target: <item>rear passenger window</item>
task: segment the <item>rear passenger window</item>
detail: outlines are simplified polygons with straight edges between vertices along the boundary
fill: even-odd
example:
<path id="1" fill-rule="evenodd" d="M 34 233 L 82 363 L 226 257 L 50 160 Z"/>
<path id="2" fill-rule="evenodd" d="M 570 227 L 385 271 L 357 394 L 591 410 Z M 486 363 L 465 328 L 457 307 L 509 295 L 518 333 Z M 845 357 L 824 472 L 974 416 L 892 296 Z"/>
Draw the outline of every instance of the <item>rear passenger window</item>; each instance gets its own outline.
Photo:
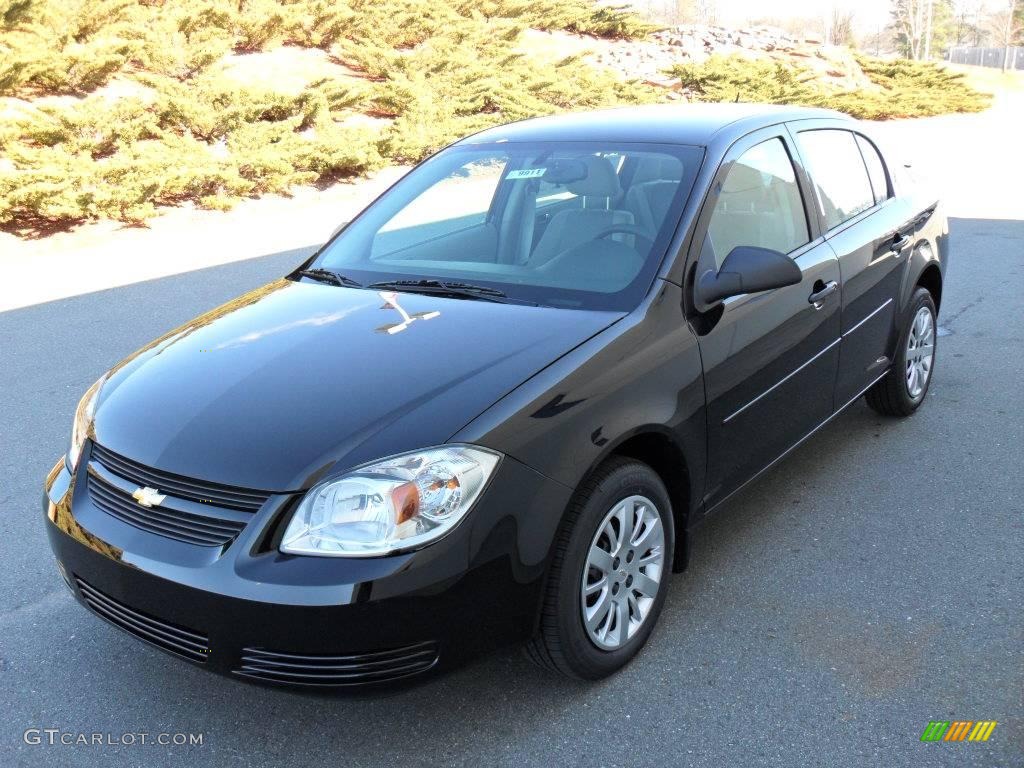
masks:
<path id="1" fill-rule="evenodd" d="M 874 205 L 875 198 L 863 158 L 852 133 L 844 130 L 813 130 L 798 133 L 798 141 L 815 186 L 819 207 L 828 229 L 839 225 Z"/>
<path id="2" fill-rule="evenodd" d="M 807 221 L 793 166 L 786 147 L 779 138 L 759 143 L 745 152 L 731 165 L 722 183 L 708 227 L 702 253 L 712 253 L 719 268 L 728 254 L 737 246 L 756 246 L 788 254 L 809 241 Z"/>
<path id="3" fill-rule="evenodd" d="M 863 136 L 857 135 L 856 140 L 860 149 L 867 168 L 874 196 L 875 204 L 880 203 L 889 197 L 889 188 L 884 163 L 876 147 Z"/>

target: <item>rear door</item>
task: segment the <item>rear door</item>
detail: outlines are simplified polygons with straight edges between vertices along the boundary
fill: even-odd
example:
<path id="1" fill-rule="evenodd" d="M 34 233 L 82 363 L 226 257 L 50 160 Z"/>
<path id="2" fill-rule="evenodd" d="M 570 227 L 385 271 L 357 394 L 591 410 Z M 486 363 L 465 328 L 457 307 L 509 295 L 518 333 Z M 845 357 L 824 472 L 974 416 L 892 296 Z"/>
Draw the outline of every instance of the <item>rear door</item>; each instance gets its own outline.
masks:
<path id="1" fill-rule="evenodd" d="M 755 132 L 733 145 L 718 172 L 699 217 L 691 260 L 697 260 L 697 273 L 720 266 L 733 247 L 748 244 L 787 253 L 803 271 L 802 283 L 770 291 L 732 297 L 713 309 L 695 316 L 692 324 L 698 336 L 705 374 L 708 429 L 708 462 L 704 501 L 709 510 L 807 435 L 831 415 L 839 349 L 839 267 L 835 254 L 819 235 L 804 198 L 809 188 L 784 125 Z"/>
<path id="2" fill-rule="evenodd" d="M 792 124 L 799 152 L 813 182 L 815 211 L 827 242 L 837 255 L 842 281 L 841 341 L 836 389 L 837 409 L 855 398 L 888 370 L 895 345 L 895 321 L 897 298 L 909 260 L 914 231 L 913 212 L 904 200 L 893 196 L 888 171 L 875 145 L 865 136 L 831 122 L 808 121 Z"/>

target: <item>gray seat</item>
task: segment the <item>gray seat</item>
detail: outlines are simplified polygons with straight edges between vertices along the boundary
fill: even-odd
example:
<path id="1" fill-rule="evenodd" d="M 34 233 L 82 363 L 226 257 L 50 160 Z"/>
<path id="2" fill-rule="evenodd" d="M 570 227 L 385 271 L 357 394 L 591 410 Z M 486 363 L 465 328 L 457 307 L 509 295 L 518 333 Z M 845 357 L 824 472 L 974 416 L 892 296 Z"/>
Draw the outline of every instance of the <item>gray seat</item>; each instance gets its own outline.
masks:
<path id="1" fill-rule="evenodd" d="M 568 190 L 582 199 L 583 208 L 560 211 L 553 216 L 533 250 L 528 262 L 533 266 L 543 265 L 557 255 L 593 239 L 601 232 L 615 225 L 634 223 L 634 215 L 629 211 L 610 208 L 611 203 L 619 198 L 621 191 L 618 177 L 611 163 L 605 157 L 589 156 L 581 159 L 588 165 L 586 178 L 565 185 Z M 595 197 L 604 207 L 586 207 Z M 611 235 L 616 240 L 627 241 L 628 235 Z"/>
<path id="2" fill-rule="evenodd" d="M 659 180 L 635 184 L 630 187 L 625 197 L 625 206 L 633 215 L 636 223 L 648 231 L 652 238 L 659 231 L 675 194 L 680 182 L 668 180 Z"/>
<path id="3" fill-rule="evenodd" d="M 708 234 L 713 240 L 717 258 L 724 259 L 735 247 L 747 245 L 771 248 L 775 246 L 775 240 L 770 233 L 773 223 L 778 217 L 773 215 L 773 210 L 769 204 L 763 175 L 756 169 L 737 162 L 728 173 L 722 185 L 708 229 Z"/>

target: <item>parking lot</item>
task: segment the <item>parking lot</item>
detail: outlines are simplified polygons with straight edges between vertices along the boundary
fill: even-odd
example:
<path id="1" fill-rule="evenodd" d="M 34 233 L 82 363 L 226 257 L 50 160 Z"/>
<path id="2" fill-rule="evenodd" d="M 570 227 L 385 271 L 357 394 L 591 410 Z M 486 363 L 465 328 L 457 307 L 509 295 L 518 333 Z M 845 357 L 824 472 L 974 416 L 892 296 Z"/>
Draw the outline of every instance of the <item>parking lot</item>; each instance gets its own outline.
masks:
<path id="1" fill-rule="evenodd" d="M 636 662 L 609 680 L 589 686 L 552 678 L 532 667 L 513 647 L 448 676 L 389 697 L 309 698 L 214 676 L 125 636 L 75 604 L 57 572 L 46 542 L 40 506 L 42 478 L 68 445 L 73 410 L 82 392 L 111 364 L 164 331 L 293 267 L 304 253 L 296 250 L 0 313 L 0 765 L 295 766 L 313 763 L 352 766 L 984 766 L 1024 766 L 1024 247 L 1024 210 L 1016 173 L 1002 153 L 1020 124 L 994 111 L 986 116 L 959 116 L 885 128 L 930 158 L 950 200 L 952 261 L 941 306 L 937 367 L 926 405 L 908 421 L 885 421 L 859 402 L 736 498 L 699 532 L 689 572 L 674 577 L 664 613 L 652 640 Z M 57 728 L 66 733 L 198 733 L 200 746 L 69 746 L 25 743 L 23 733 L 32 728 Z M 986 743 L 923 743 L 918 739 L 930 720 L 996 720 L 998 725 Z M 972 152 L 950 151 L 965 136 Z"/>
<path id="2" fill-rule="evenodd" d="M 0 314 L 0 382 L 5 406 L 0 473 L 0 681 L 0 754 L 7 765 L 92 765 L 116 755 L 128 764 L 302 765 L 314 759 L 345 765 L 888 765 L 1020 765 L 1024 749 L 1024 526 L 1022 507 L 1024 335 L 1024 222 L 956 219 L 952 223 L 953 262 L 942 307 L 938 365 L 927 405 L 907 422 L 885 421 L 859 403 L 745 492 L 701 529 L 690 571 L 674 578 L 659 629 L 637 662 L 610 680 L 586 686 L 547 677 L 510 648 L 447 677 L 388 698 L 313 699 L 215 677 L 128 638 L 74 604 L 49 555 L 40 513 L 41 481 L 66 446 L 73 410 L 82 391 L 113 361 L 198 312 L 278 275 L 301 257 L 294 252 L 176 276 Z M 202 747 L 25 745 L 24 730 L 51 727 L 75 733 L 204 733 Z M 999 721 L 988 743 L 922 744 L 918 737 L 931 719 Z"/>

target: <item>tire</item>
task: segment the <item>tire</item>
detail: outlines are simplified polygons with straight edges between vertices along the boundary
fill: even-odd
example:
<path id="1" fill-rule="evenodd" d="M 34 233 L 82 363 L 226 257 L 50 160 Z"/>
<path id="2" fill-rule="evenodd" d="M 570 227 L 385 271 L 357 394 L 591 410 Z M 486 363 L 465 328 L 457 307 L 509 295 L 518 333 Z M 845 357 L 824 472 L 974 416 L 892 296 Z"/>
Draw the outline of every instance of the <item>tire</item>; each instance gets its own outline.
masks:
<path id="1" fill-rule="evenodd" d="M 664 604 L 671 568 L 674 539 L 673 516 L 668 492 L 658 475 L 646 464 L 615 456 L 599 467 L 578 489 L 557 534 L 537 631 L 526 647 L 528 657 L 543 668 L 575 679 L 596 680 L 616 672 L 636 655 L 650 635 Z M 619 536 L 617 546 L 610 535 L 622 530 L 624 519 L 629 530 L 636 526 L 639 546 Z M 595 616 L 591 631 L 584 624 L 584 610 Z M 654 567 L 659 531 L 661 535 L 659 568 Z M 604 572 L 594 565 L 594 558 L 609 567 Z M 604 621 L 596 620 L 608 604 Z M 628 620 L 620 621 L 622 604 Z M 584 594 L 588 586 L 594 594 Z"/>
<path id="2" fill-rule="evenodd" d="M 892 417 L 905 417 L 911 415 L 923 403 L 934 374 L 937 346 L 937 314 L 932 296 L 926 288 L 918 287 L 912 296 L 906 322 L 900 333 L 895 361 L 889 373 L 864 394 L 869 406 L 879 414 Z M 923 376 L 923 383 L 918 378 L 916 387 L 911 384 L 910 364 L 925 357 L 915 345 L 915 339 L 920 332 L 920 327 L 916 327 L 920 314 L 928 312 L 929 333 L 927 338 L 917 339 L 917 345 L 927 347 L 930 340 L 930 355 L 926 373 L 917 375 Z"/>

